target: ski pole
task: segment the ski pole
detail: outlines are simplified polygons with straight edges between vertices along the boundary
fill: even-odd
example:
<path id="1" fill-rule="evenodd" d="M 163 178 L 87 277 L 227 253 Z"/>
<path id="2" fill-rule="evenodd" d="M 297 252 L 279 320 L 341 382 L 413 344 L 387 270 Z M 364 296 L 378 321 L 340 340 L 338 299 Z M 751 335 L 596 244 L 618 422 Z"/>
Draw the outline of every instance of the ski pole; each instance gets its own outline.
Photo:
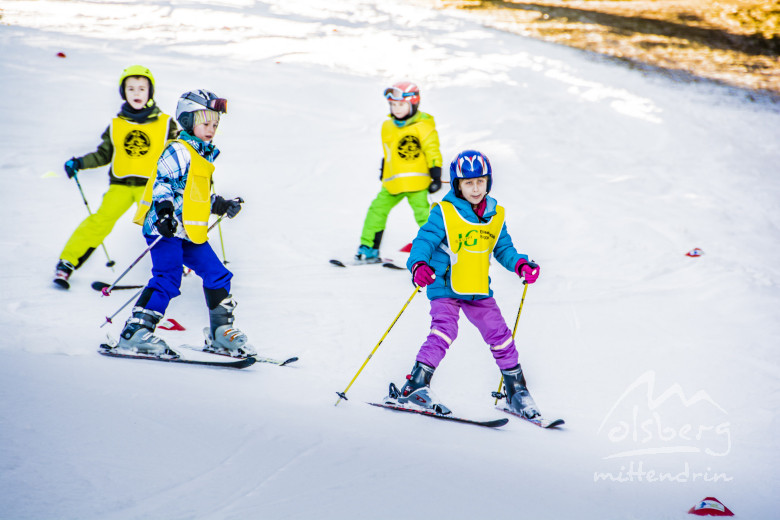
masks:
<path id="1" fill-rule="evenodd" d="M 145 288 L 145 286 L 140 289 L 129 299 L 113 314 L 109 318 L 107 315 L 105 323 L 100 325 L 100 329 L 104 326 L 109 323 L 113 323 L 112 320 L 115 317 L 132 301 L 138 298 L 141 293 Z"/>
<path id="2" fill-rule="evenodd" d="M 89 206 L 83 190 L 77 175 L 74 175 L 74 179 L 76 183 L 80 193 L 83 201 L 90 216 L 93 214 Z M 112 268 L 116 262 L 111 259 L 104 243 L 101 243 L 102 248 L 108 261 L 107 260 L 106 266 Z"/>
<path id="3" fill-rule="evenodd" d="M 341 400 L 349 400 L 345 395 L 370 360 L 399 318 L 420 289 L 416 284 L 414 291 L 404 305 L 401 310 L 390 325 L 387 330 L 374 348 L 358 371 L 347 386 L 343 392 L 336 392 L 339 397 L 334 406 L 337 406 Z"/>
<path id="4" fill-rule="evenodd" d="M 229 264 L 226 258 L 221 224 L 219 224 L 218 227 L 222 255 L 223 261 L 223 265 Z M 215 194 L 215 188 L 213 180 L 211 186 L 211 191 L 214 196 Z M 238 198 L 242 203 L 243 201 L 239 196 Z"/>
<path id="5" fill-rule="evenodd" d="M 161 234 L 142 252 L 140 256 L 136 258 L 124 272 L 108 287 L 104 287 L 101 291 L 104 296 L 110 296 L 111 291 L 126 274 L 163 238 Z M 207 230 L 210 230 L 220 222 L 224 216 L 220 216 L 215 223 L 210 226 Z"/>
<path id="6" fill-rule="evenodd" d="M 525 287 L 522 295 L 521 300 L 516 318 L 512 335 L 512 339 L 514 340 L 517 329 L 526 294 L 528 288 L 528 284 L 524 280 L 523 282 Z M 502 388 L 504 380 L 502 373 L 500 380 L 497 392 L 493 394 L 496 399 L 494 404 L 497 405 L 500 398 Z"/>
<path id="7" fill-rule="evenodd" d="M 226 260 L 225 250 L 222 231 L 221 227 L 221 223 L 218 227 L 222 255 L 223 261 L 223 265 L 227 265 L 228 263 L 227 258 Z"/>

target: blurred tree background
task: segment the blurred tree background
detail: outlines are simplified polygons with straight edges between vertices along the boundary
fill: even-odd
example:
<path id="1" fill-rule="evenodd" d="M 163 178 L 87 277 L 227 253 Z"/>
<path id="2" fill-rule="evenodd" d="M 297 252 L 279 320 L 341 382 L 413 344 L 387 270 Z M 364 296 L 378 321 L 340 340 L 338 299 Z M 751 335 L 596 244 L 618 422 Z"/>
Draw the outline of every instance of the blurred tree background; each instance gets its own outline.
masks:
<path id="1" fill-rule="evenodd" d="M 539 0 L 530 2 L 515 0 L 436 0 L 437 7 L 470 10 L 479 14 L 487 24 L 505 30 L 601 54 L 624 62 L 629 65 L 692 80 L 703 79 L 766 93 L 780 101 L 780 0 Z"/>

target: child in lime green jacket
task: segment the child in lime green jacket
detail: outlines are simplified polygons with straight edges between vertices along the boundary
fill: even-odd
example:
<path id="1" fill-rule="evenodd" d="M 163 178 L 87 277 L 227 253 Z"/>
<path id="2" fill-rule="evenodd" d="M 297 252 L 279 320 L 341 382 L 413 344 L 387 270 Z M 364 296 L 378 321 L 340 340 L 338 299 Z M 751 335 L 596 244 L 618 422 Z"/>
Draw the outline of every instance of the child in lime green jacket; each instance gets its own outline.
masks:
<path id="1" fill-rule="evenodd" d="M 387 88 L 384 93 L 389 102 L 391 114 L 383 124 L 381 132 L 384 154 L 381 171 L 382 188 L 370 206 L 365 221 L 356 258 L 358 262 L 375 263 L 380 262 L 379 249 L 389 213 L 405 197 L 413 211 L 416 222 L 421 226 L 427 221 L 429 210 L 428 193 L 433 193 L 441 189 L 441 172 L 442 158 L 439 148 L 439 140 L 433 116 L 418 110 L 421 94 L 416 84 L 404 81 Z"/>

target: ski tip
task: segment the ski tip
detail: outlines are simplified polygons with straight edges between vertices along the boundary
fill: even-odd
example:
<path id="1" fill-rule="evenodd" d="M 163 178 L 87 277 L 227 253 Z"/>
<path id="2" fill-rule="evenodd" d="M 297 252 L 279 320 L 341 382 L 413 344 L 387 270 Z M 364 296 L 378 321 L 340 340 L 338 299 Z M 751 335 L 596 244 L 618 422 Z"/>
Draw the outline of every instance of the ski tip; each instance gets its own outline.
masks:
<path id="1" fill-rule="evenodd" d="M 92 289 L 96 290 L 97 291 L 102 292 L 103 289 L 109 287 L 109 284 L 102 282 L 98 281 L 94 281 L 91 285 Z"/>
<path id="2" fill-rule="evenodd" d="M 405 270 L 405 268 L 399 266 L 391 262 L 385 262 L 381 265 L 386 268 L 397 270 Z"/>
<path id="3" fill-rule="evenodd" d="M 336 259 L 332 259 L 328 261 L 331 264 L 340 267 L 346 267 L 346 265 L 341 261 Z"/>
<path id="4" fill-rule="evenodd" d="M 280 366 L 285 366 L 295 362 L 300 358 L 296 357 L 292 357 L 288 359 L 286 359 L 282 364 L 281 362 Z"/>

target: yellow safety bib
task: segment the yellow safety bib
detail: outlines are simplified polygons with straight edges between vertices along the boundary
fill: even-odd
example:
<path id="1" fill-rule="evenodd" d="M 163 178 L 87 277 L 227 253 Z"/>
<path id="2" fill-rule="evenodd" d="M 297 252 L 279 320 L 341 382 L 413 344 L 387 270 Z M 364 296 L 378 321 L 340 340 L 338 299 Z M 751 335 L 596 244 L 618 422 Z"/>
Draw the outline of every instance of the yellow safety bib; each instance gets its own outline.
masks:
<path id="1" fill-rule="evenodd" d="M 192 242 L 199 244 L 207 241 L 208 222 L 211 211 L 211 179 L 215 166 L 199 154 L 190 144 L 185 141 L 177 139 L 170 142 L 182 143 L 190 155 L 190 166 L 183 194 L 182 218 L 183 224 L 188 236 Z M 150 178 L 146 185 L 143 196 L 133 221 L 142 226 L 147 213 L 151 207 L 155 177 Z"/>
<path id="2" fill-rule="evenodd" d="M 473 223 L 464 219 L 450 202 L 443 201 L 439 204 L 442 210 L 449 249 L 451 268 L 451 286 L 454 293 L 461 295 L 489 295 L 489 277 L 490 257 L 503 227 L 504 221 L 504 210 L 503 206 L 497 206 L 495 215 L 486 223 Z"/>
<path id="3" fill-rule="evenodd" d="M 156 171 L 157 162 L 165 147 L 169 125 L 169 115 L 161 114 L 156 120 L 142 124 L 137 123 L 118 117 L 114 118 L 111 124 L 110 134 L 113 145 L 112 169 L 113 175 L 118 178 L 131 177 L 153 177 Z"/>
<path id="4" fill-rule="evenodd" d="M 428 161 L 423 151 L 422 142 L 435 128 L 434 119 L 430 117 L 419 121 L 413 124 L 399 128 L 390 120 L 386 120 L 383 124 L 381 132 L 384 151 L 384 165 L 382 175 L 383 186 L 393 195 L 427 189 L 431 182 L 428 165 Z"/>

